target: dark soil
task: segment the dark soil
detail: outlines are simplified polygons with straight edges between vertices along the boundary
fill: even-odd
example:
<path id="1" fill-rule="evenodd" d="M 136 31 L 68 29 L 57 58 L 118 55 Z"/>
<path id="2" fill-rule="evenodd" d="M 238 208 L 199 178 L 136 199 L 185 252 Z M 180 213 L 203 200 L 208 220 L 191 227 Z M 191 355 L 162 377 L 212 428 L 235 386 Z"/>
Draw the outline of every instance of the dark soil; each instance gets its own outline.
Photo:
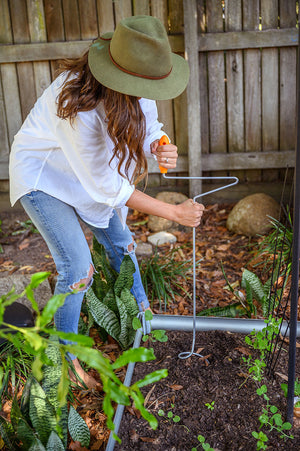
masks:
<path id="1" fill-rule="evenodd" d="M 177 451 L 190 450 L 194 447 L 202 448 L 196 437 L 201 434 L 214 450 L 245 450 L 249 451 L 256 450 L 256 440 L 252 436 L 252 431 L 259 431 L 260 423 L 258 419 L 266 403 L 261 396 L 257 395 L 256 390 L 260 385 L 249 378 L 247 368 L 241 359 L 248 356 L 250 348 L 245 344 L 244 335 L 218 331 L 202 332 L 197 333 L 195 350 L 201 353 L 206 359 L 194 355 L 184 360 L 178 357 L 179 353 L 192 350 L 192 333 L 170 331 L 168 343 L 153 343 L 156 361 L 136 365 L 132 382 L 144 377 L 149 372 L 163 368 L 168 368 L 168 377 L 151 386 L 144 387 L 142 391 L 147 401 L 146 408 L 157 417 L 159 425 L 154 432 L 133 408 L 125 408 L 119 432 L 122 443 L 114 448 L 118 450 Z M 286 413 L 286 401 L 280 386 L 285 381 L 282 375 L 287 374 L 288 353 L 284 351 L 276 368 L 274 378 L 264 380 L 267 386 L 270 403 L 277 406 L 284 417 Z M 300 430 L 295 418 L 293 431 L 294 439 L 283 440 L 278 432 L 261 429 L 268 437 L 268 450 L 300 450 Z M 177 424 L 170 419 L 158 416 L 160 408 L 166 413 L 170 411 L 181 418 Z M 212 411 L 206 404 L 214 403 Z M 297 369 L 299 375 L 299 361 Z"/>

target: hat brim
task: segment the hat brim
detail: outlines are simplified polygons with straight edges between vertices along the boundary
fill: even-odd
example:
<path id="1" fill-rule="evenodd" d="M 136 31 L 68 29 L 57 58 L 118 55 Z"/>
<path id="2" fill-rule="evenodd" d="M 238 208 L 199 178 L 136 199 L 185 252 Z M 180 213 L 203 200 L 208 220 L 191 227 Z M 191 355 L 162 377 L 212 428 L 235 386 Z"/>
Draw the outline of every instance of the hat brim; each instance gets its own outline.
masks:
<path id="1" fill-rule="evenodd" d="M 105 39 L 100 38 L 95 41 L 90 48 L 88 56 L 88 61 L 90 69 L 94 77 L 102 84 L 106 87 L 124 94 L 156 100 L 165 100 L 174 98 L 180 95 L 186 87 L 189 79 L 189 67 L 187 61 L 182 57 L 172 52 L 172 70 L 166 78 L 158 79 L 149 79 L 129 74 L 124 72 L 113 63 L 109 54 L 109 47 L 110 41 L 105 34 Z"/>

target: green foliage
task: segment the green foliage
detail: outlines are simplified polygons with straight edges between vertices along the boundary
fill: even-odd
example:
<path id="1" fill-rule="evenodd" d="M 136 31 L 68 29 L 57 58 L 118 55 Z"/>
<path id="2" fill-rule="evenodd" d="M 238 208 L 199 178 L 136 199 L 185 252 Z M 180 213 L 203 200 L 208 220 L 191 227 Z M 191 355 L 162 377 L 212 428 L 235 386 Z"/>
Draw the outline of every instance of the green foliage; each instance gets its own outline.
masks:
<path id="1" fill-rule="evenodd" d="M 270 217 L 271 231 L 267 236 L 262 237 L 262 241 L 257 245 L 259 247 L 255 251 L 255 258 L 260 257 L 263 262 L 255 265 L 257 266 L 263 264 L 264 271 L 270 271 L 273 264 L 273 258 L 276 258 L 281 267 L 287 266 L 287 273 L 289 273 L 291 268 L 292 255 L 291 253 L 293 238 L 293 231 L 291 214 L 288 208 L 287 222 L 286 226 L 278 220 Z"/>
<path id="2" fill-rule="evenodd" d="M 229 281 L 224 270 L 223 265 L 221 265 L 222 272 L 227 283 L 227 287 L 233 294 L 237 301 L 233 304 L 222 307 L 216 307 L 204 310 L 197 314 L 197 316 L 210 316 L 233 317 L 246 316 L 250 318 L 257 315 L 256 307 L 254 301 L 255 300 L 261 307 L 263 316 L 266 317 L 268 313 L 269 305 L 274 305 L 277 299 L 279 299 L 282 291 L 285 287 L 277 289 L 275 294 L 271 294 L 271 286 L 273 279 L 269 278 L 267 282 L 263 284 L 257 275 L 246 269 L 243 270 L 241 283 L 241 287 L 245 290 L 245 295 L 242 291 L 235 289 Z M 274 271 L 273 277 L 278 274 L 278 266 Z"/>
<path id="3" fill-rule="evenodd" d="M 213 411 L 214 409 L 215 401 L 210 402 L 212 403 L 205 403 L 205 405 L 208 409 L 209 410 Z"/>
<path id="4" fill-rule="evenodd" d="M 135 271 L 135 266 L 130 256 L 125 255 L 121 265 L 119 274 L 112 269 L 107 259 L 104 248 L 94 239 L 93 250 L 92 252 L 93 262 L 97 272 L 94 276 L 94 281 L 92 286 L 86 294 L 86 312 L 89 318 L 87 330 L 93 325 L 92 321 L 96 323 L 100 328 L 100 332 L 104 331 L 113 337 L 120 345 L 122 349 L 126 349 L 133 343 L 135 335 L 135 331 L 132 326 L 132 321 L 139 311 L 134 297 L 130 291 L 133 284 L 133 274 Z"/>
<path id="5" fill-rule="evenodd" d="M 33 362 L 30 375 L 25 385 L 20 403 L 14 398 L 11 414 L 11 424 L 0 416 L 0 433 L 8 449 L 15 450 L 19 448 L 20 440 L 23 444 L 22 449 L 57 450 L 66 448 L 67 430 L 71 433 L 73 439 L 81 442 L 83 446 L 87 445 L 88 430 L 73 409 L 67 410 L 67 395 L 69 387 L 68 366 L 65 357 L 67 352 L 74 354 L 83 362 L 97 370 L 102 380 L 105 395 L 103 403 L 103 410 L 107 417 L 107 426 L 113 430 L 114 403 L 129 405 L 133 400 L 136 407 L 153 428 L 157 427 L 157 419 L 145 409 L 143 396 L 139 388 L 150 383 L 154 383 L 167 376 L 167 369 L 154 372 L 129 387 L 125 386 L 114 372 L 130 362 L 144 362 L 155 359 L 152 349 L 137 348 L 126 351 L 112 364 L 96 349 L 92 348 L 93 340 L 86 336 L 78 334 L 60 332 L 48 326 L 55 312 L 63 303 L 68 294 L 53 296 L 48 302 L 44 309 L 40 313 L 34 294 L 34 289 L 48 277 L 50 273 L 37 273 L 32 276 L 30 283 L 21 294 L 16 294 L 14 289 L 0 297 L 0 337 L 5 338 L 17 348 L 32 356 Z M 5 323 L 3 319 L 5 308 L 19 298 L 25 296 L 30 300 L 32 307 L 36 312 L 36 321 L 33 327 L 21 328 Z M 59 339 L 67 340 L 73 344 L 62 344 Z"/>
<path id="6" fill-rule="evenodd" d="M 266 327 L 257 332 L 255 330 L 251 332 L 250 336 L 245 336 L 245 342 L 251 347 L 260 351 L 260 359 L 254 359 L 254 361 L 250 355 L 247 359 L 243 358 L 244 362 L 247 364 L 249 373 L 253 380 L 261 383 L 264 376 L 264 369 L 266 366 L 266 359 L 267 353 L 274 350 L 273 336 L 279 333 L 281 321 L 283 320 L 270 317 L 265 320 Z M 270 431 L 275 430 L 282 435 L 279 437 L 285 439 L 293 439 L 293 435 L 287 435 L 285 431 L 291 430 L 291 424 L 283 421 L 282 414 L 280 413 L 275 405 L 271 405 L 270 400 L 267 394 L 267 386 L 263 384 L 255 391 L 258 395 L 263 397 L 266 402 L 266 406 L 263 406 L 261 415 L 259 416 L 260 428 L 265 427 Z M 258 432 L 254 431 L 252 435 L 257 441 L 257 450 L 263 450 L 267 449 L 266 443 L 268 439 L 267 435 L 262 431 Z"/>
<path id="7" fill-rule="evenodd" d="M 142 260 L 140 267 L 141 275 L 146 294 L 152 303 L 157 298 L 161 309 L 161 301 L 164 301 L 165 308 L 170 299 L 174 301 L 176 295 L 182 296 L 182 291 L 186 295 L 190 296 L 183 287 L 181 281 L 186 279 L 188 272 L 192 272 L 192 261 L 188 260 L 183 262 L 175 260 L 175 254 L 178 250 L 174 249 L 165 255 L 161 256 L 156 249 L 154 254 L 148 260 Z"/>
<path id="8" fill-rule="evenodd" d="M 0 387 L 0 397 L 2 401 L 3 397 L 8 394 L 9 383 L 11 384 L 12 392 L 14 393 L 20 383 L 25 379 L 27 379 L 31 371 L 31 367 L 33 359 L 30 355 L 26 354 L 21 348 L 16 348 L 12 343 L 8 342 L 4 342 L 1 346 L 0 361 L 0 381 L 2 378 L 2 383 Z M 2 403 L 2 402 L 0 401 L 0 407 Z"/>
<path id="9" fill-rule="evenodd" d="M 159 341 L 160 342 L 164 342 L 168 341 L 168 338 L 166 334 L 165 330 L 155 329 L 157 330 L 153 330 L 148 334 L 143 335 L 142 340 L 145 342 L 149 340 L 151 342 L 155 342 Z M 141 322 L 139 318 L 135 317 L 134 319 L 133 317 L 132 325 L 134 330 L 137 330 L 142 328 L 142 326 Z M 152 310 L 146 310 L 145 313 L 145 319 L 146 321 L 150 321 L 153 319 L 153 315 L 151 311 Z"/>
<path id="10" fill-rule="evenodd" d="M 202 435 L 198 435 L 197 440 L 199 441 L 199 445 L 196 446 L 198 447 L 193 447 L 191 451 L 197 451 L 197 449 L 201 444 L 202 449 L 206 451 L 214 451 L 214 449 L 210 447 L 209 443 L 206 443 L 205 441 L 205 437 Z"/>
<path id="11" fill-rule="evenodd" d="M 170 410 L 167 412 L 166 413 L 163 409 L 159 409 L 158 412 L 158 416 L 163 417 L 170 422 L 179 423 L 181 419 L 180 416 L 174 414 L 172 410 Z M 174 408 L 174 404 L 171 404 L 171 408 L 173 409 Z"/>

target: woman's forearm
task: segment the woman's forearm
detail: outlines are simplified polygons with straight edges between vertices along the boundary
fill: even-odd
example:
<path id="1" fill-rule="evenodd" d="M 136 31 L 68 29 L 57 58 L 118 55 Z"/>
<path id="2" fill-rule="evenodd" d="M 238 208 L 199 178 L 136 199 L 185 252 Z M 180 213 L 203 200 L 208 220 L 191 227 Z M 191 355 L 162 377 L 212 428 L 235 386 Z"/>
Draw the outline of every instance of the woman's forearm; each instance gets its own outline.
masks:
<path id="1" fill-rule="evenodd" d="M 186 226 L 195 227 L 199 225 L 203 213 L 204 207 L 202 204 L 196 203 L 190 199 L 178 205 L 170 204 L 151 197 L 144 193 L 138 190 L 135 190 L 129 199 L 126 204 L 129 208 L 135 209 L 143 213 L 155 215 L 178 223 Z"/>
<path id="2" fill-rule="evenodd" d="M 129 208 L 137 210 L 143 213 L 159 216 L 172 221 L 176 221 L 174 209 L 175 206 L 164 202 L 154 198 L 138 190 L 135 190 L 129 199 L 126 204 Z"/>

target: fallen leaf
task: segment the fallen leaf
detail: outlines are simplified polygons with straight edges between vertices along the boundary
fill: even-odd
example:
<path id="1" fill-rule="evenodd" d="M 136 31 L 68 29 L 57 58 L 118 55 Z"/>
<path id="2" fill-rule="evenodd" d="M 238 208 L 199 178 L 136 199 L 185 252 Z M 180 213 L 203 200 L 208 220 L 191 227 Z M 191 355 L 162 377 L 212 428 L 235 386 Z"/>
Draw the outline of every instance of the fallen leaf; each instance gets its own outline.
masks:
<path id="1" fill-rule="evenodd" d="M 179 390 L 183 389 L 184 387 L 181 385 L 173 384 L 175 385 L 172 385 L 169 387 L 176 391 Z"/>
<path id="2" fill-rule="evenodd" d="M 288 381 L 288 376 L 285 375 L 281 373 L 277 372 L 274 373 L 283 379 L 283 380 Z"/>
<path id="3" fill-rule="evenodd" d="M 27 248 L 29 246 L 30 242 L 31 241 L 27 238 L 23 240 L 18 247 L 20 249 L 18 250 L 23 250 Z"/>
<path id="4" fill-rule="evenodd" d="M 75 451 L 88 451 L 88 448 L 84 447 L 82 447 L 79 441 L 72 441 L 69 446 L 69 449 Z"/>
<path id="5" fill-rule="evenodd" d="M 140 437 L 140 438 L 143 442 L 147 442 L 155 444 L 159 444 L 160 442 L 159 443 L 159 438 L 157 437 L 158 438 L 144 437 Z"/>
<path id="6" fill-rule="evenodd" d="M 238 347 L 234 349 L 236 349 L 236 350 L 245 355 L 249 355 L 247 356 L 251 355 L 251 354 L 250 350 L 245 347 L 241 346 Z"/>

